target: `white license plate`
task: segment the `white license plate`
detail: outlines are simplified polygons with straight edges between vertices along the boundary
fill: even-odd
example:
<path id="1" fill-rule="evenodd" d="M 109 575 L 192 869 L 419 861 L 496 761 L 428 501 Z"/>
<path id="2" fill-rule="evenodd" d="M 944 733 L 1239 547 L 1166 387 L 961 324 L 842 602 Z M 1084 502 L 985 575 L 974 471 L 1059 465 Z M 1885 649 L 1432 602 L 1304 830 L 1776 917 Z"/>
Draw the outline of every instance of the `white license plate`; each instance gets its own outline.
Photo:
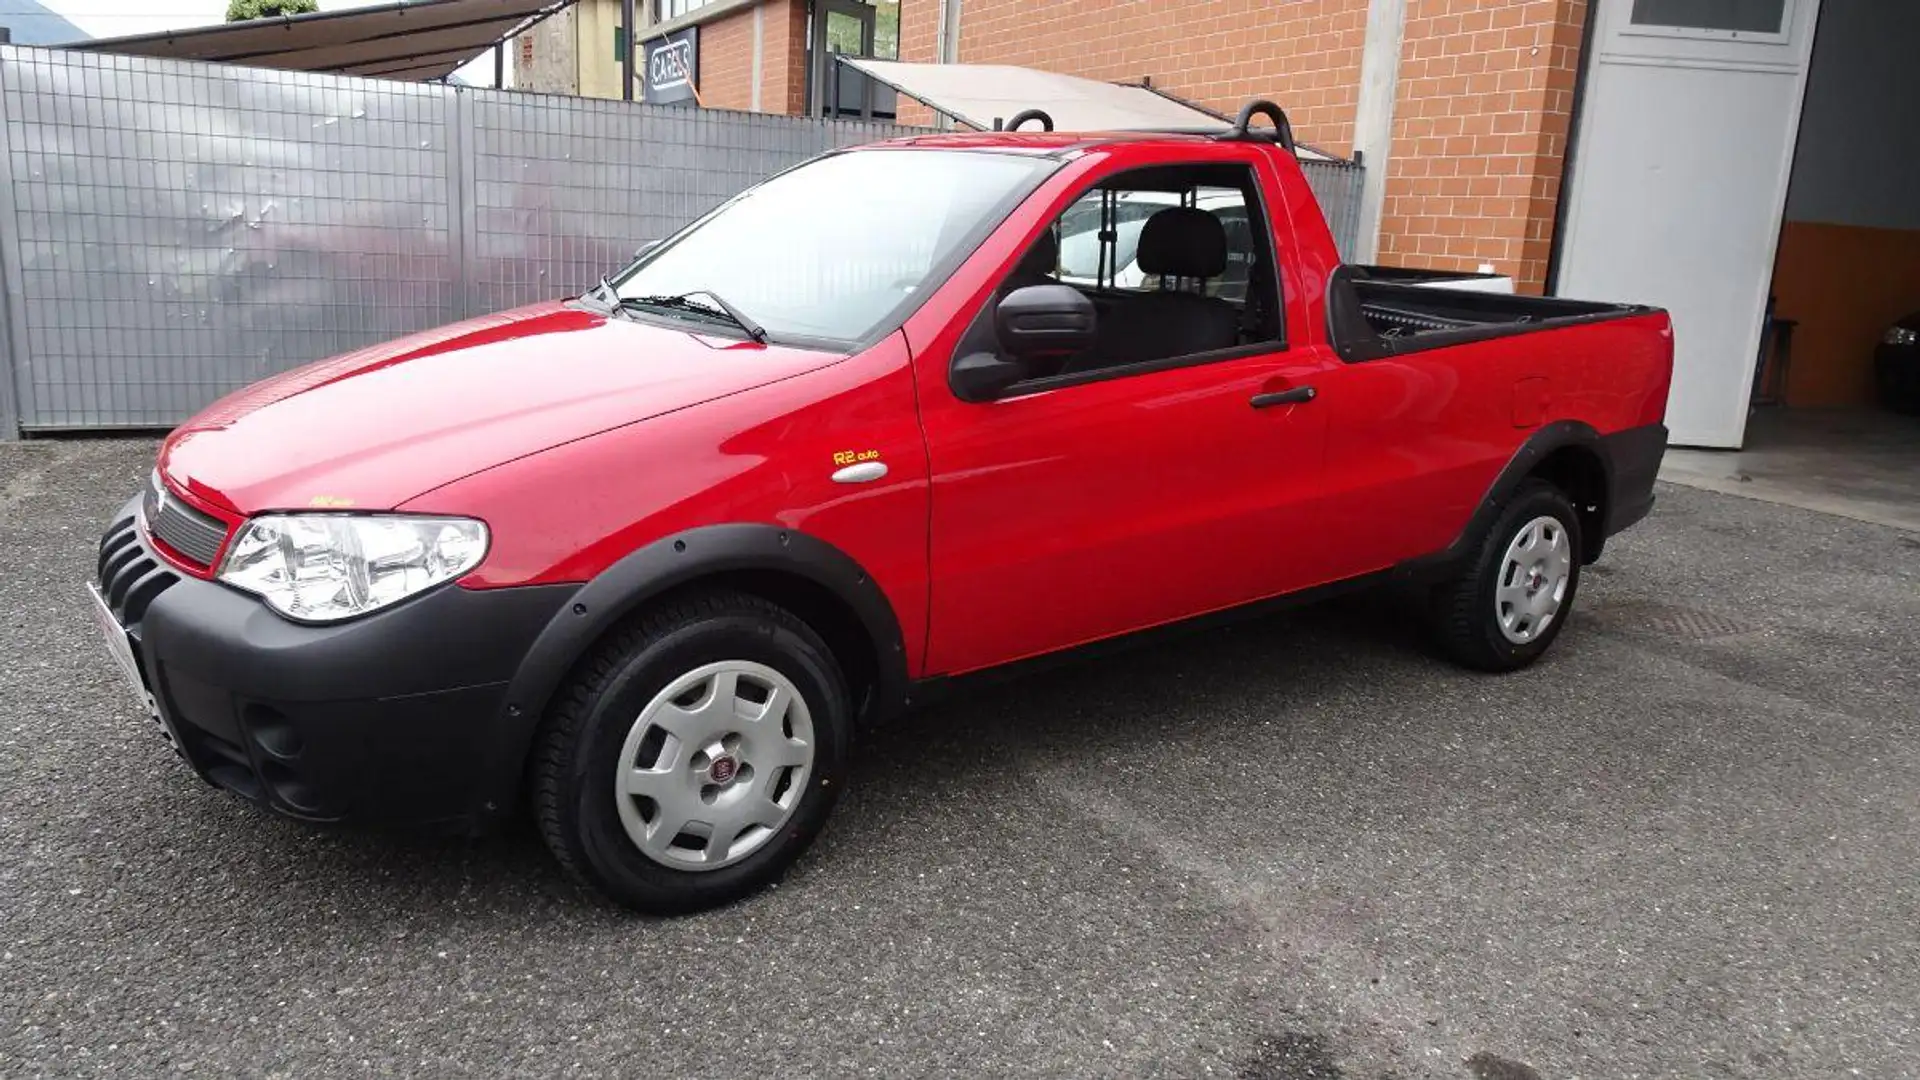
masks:
<path id="1" fill-rule="evenodd" d="M 92 602 L 92 610 L 109 654 L 125 680 L 140 708 L 153 718 L 160 719 L 153 697 L 147 689 L 127 634 L 95 585 L 88 583 L 86 587 Z M 165 729 L 168 739 L 178 745 L 170 729 Z"/>

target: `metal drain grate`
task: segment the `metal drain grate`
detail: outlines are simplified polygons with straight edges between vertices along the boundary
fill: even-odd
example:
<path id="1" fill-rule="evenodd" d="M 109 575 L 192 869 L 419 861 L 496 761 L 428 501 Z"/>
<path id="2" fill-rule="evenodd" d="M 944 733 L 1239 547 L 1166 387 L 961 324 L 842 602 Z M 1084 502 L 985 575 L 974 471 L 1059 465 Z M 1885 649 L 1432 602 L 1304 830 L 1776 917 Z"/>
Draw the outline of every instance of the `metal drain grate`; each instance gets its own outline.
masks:
<path id="1" fill-rule="evenodd" d="M 1650 601 L 1623 601 L 1607 605 L 1591 613 L 1607 628 L 1622 631 L 1649 631 L 1667 637 L 1697 641 L 1718 640 L 1757 632 L 1763 627 L 1728 616 Z"/>

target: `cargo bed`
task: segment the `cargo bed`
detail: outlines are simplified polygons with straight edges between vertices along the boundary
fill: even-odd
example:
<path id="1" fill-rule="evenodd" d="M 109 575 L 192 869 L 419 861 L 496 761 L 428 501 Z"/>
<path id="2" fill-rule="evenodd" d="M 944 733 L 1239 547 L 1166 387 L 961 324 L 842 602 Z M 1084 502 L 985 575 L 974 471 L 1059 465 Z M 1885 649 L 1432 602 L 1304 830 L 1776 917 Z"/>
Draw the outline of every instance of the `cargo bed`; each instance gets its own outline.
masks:
<path id="1" fill-rule="evenodd" d="M 1408 353 L 1443 346 L 1631 316 L 1654 310 L 1643 306 L 1497 293 L 1447 287 L 1448 274 L 1345 264 L 1330 277 L 1328 288 L 1328 315 L 1331 340 L 1341 358 L 1351 361 Z"/>

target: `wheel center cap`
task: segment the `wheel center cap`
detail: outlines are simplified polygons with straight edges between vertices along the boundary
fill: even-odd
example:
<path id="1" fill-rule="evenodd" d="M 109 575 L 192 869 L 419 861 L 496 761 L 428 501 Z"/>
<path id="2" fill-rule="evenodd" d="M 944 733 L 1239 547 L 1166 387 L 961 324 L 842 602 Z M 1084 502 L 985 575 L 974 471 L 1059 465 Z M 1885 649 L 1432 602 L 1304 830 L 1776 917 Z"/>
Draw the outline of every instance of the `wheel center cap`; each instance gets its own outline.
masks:
<path id="1" fill-rule="evenodd" d="M 734 757 L 724 755 L 714 759 L 709 768 L 709 777 L 712 783 L 719 784 L 725 784 L 731 782 L 738 773 L 738 762 Z"/>

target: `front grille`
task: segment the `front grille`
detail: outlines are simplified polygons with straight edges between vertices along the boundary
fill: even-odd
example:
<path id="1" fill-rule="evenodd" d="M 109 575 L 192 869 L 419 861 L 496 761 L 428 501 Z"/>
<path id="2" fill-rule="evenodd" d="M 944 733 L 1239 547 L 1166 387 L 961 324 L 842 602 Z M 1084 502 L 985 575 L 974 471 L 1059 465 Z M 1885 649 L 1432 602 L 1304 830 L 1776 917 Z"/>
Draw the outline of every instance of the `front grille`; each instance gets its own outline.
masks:
<path id="1" fill-rule="evenodd" d="M 200 567 L 210 567 L 225 540 L 227 530 L 224 523 L 186 504 L 167 490 L 157 472 L 151 477 L 142 502 L 142 512 L 149 533 Z"/>
<path id="2" fill-rule="evenodd" d="M 181 580 L 176 573 L 158 560 L 139 539 L 137 517 L 130 513 L 113 521 L 100 542 L 97 585 L 103 599 L 122 628 L 126 630 L 150 700 L 154 693 L 151 668 L 142 658 L 141 624 L 154 599 Z M 161 722 L 157 709 L 151 716 L 173 749 L 185 755 L 186 751 L 176 740 L 174 732 Z"/>
<path id="3" fill-rule="evenodd" d="M 154 598 L 179 581 L 179 577 L 151 556 L 139 542 L 133 517 L 123 517 L 113 523 L 101 541 L 98 564 L 98 584 L 103 597 L 124 627 L 136 629 Z"/>

